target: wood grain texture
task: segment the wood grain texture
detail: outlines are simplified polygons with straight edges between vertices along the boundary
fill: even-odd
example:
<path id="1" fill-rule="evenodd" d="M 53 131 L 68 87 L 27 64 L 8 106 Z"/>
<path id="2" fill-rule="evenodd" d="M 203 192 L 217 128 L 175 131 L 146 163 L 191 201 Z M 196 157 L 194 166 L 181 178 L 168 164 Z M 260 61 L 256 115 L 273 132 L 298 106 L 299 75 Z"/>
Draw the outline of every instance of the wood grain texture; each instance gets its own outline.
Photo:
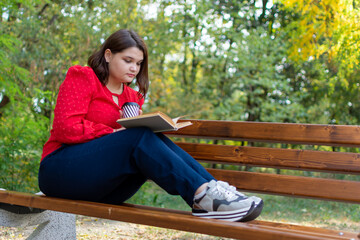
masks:
<path id="1" fill-rule="evenodd" d="M 227 181 L 238 188 L 243 190 L 257 192 L 288 196 L 295 196 L 319 199 L 339 201 L 360 204 L 360 182 L 330 179 L 315 178 L 298 176 L 294 176 L 273 174 L 237 171 L 214 169 L 206 169 L 217 179 Z"/>
<path id="2" fill-rule="evenodd" d="M 254 166 L 261 166 L 275 168 L 286 168 L 298 170 L 312 170 L 316 171 L 358 174 L 360 174 L 360 154 L 356 153 L 332 152 L 321 151 L 299 150 L 274 148 L 252 147 L 247 147 L 224 145 L 202 144 L 184 143 L 179 142 L 175 143 L 197 160 L 209 162 L 233 164 L 237 165 L 240 164 Z"/>
<path id="3" fill-rule="evenodd" d="M 238 239 L 249 240 L 333 239 L 352 239 L 360 240 L 357 234 L 323 229 L 261 221 L 254 221 L 247 223 L 237 223 L 193 217 L 189 212 L 128 204 L 118 206 L 91 202 L 62 199 L 8 191 L 0 191 L 0 202 L 83 215 L 180 230 Z M 200 138 L 239 140 L 267 142 L 354 147 L 360 147 L 360 126 L 269 123 L 221 121 L 192 120 L 193 125 L 168 134 L 174 136 L 186 136 Z M 310 171 L 319 171 L 352 174 L 360 174 L 360 154 L 352 153 L 299 150 L 275 148 L 231 146 L 204 144 L 176 143 L 182 148 L 199 161 L 218 163 L 276 168 L 281 168 Z M 338 201 L 360 204 L 360 181 L 351 181 L 262 173 L 212 169 L 207 169 L 215 178 L 226 181 L 244 191 L 256 192 L 279 195 Z"/>
<path id="4" fill-rule="evenodd" d="M 263 223 L 258 221 L 247 223 L 241 223 L 199 218 L 191 216 L 188 212 L 165 210 L 166 209 L 126 204 L 118 206 L 84 201 L 61 199 L 7 191 L 0 191 L 0 201 L 2 202 L 37 208 L 40 208 L 101 218 L 116 220 L 174 229 L 225 237 L 246 240 L 262 239 L 263 240 L 287 240 L 291 239 L 296 240 L 344 239 L 355 238 L 357 234 L 349 233 L 341 235 L 339 231 L 316 230 L 310 227 L 308 232 L 305 227 L 298 228 L 294 226 L 282 224 Z"/>
<path id="5" fill-rule="evenodd" d="M 241 140 L 267 142 L 292 143 L 315 145 L 348 146 L 360 147 L 360 127 L 353 125 L 331 125 L 309 124 L 277 123 L 251 122 L 231 121 L 189 120 L 194 124 L 174 132 L 169 132 L 166 134 L 182 136 L 190 136 L 200 138 L 213 138 L 220 139 Z"/>

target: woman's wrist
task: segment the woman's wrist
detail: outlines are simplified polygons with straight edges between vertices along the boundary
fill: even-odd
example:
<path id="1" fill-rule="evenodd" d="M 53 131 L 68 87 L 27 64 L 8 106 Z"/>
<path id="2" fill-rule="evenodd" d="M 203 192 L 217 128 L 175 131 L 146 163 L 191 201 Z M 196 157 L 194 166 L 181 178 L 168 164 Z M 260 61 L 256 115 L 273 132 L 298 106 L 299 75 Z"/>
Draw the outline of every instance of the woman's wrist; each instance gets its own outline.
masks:
<path id="1" fill-rule="evenodd" d="M 120 127 L 122 128 L 114 129 L 113 128 L 113 133 L 127 129 L 124 127 Z"/>

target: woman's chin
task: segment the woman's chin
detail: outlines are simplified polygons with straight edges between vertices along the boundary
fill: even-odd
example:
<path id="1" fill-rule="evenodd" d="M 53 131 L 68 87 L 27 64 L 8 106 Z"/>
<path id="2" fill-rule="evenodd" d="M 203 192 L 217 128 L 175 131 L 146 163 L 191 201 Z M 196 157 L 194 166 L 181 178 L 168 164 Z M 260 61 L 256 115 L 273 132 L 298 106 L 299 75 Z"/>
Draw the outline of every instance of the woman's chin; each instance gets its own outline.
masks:
<path id="1" fill-rule="evenodd" d="M 126 84 L 127 84 L 131 83 L 134 79 L 129 80 L 131 79 L 124 79 L 120 82 Z"/>

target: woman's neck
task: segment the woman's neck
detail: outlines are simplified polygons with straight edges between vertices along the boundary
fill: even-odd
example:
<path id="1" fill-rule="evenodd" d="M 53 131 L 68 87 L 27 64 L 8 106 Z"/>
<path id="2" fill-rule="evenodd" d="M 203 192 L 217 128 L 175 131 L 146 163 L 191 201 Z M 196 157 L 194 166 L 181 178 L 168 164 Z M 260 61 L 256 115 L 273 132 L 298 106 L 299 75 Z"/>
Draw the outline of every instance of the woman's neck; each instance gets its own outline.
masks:
<path id="1" fill-rule="evenodd" d="M 123 83 L 117 84 L 115 84 L 110 81 L 106 84 L 106 86 L 110 91 L 111 92 L 116 94 L 120 94 L 122 93 L 124 89 L 124 85 Z"/>

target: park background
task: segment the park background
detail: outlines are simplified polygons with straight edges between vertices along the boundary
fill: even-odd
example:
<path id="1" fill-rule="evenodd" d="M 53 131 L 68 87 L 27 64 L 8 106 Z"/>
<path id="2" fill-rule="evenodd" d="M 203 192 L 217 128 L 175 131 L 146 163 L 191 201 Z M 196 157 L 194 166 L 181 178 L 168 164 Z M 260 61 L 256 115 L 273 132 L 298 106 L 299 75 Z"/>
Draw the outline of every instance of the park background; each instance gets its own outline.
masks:
<path id="1" fill-rule="evenodd" d="M 123 28 L 134 29 L 145 39 L 149 50 L 149 73 L 151 84 L 144 108 L 144 112 L 163 111 L 172 116 L 188 115 L 194 119 L 359 125 L 360 121 L 360 50 L 360 0 L 170 0 L 84 0 L 55 1 L 43 0 L 1 0 L 0 8 L 0 187 L 17 191 L 38 192 L 37 173 L 43 145 L 49 136 L 58 89 L 69 67 L 76 64 L 86 65 L 87 59 L 113 31 Z M 276 221 L 310 222 L 315 225 L 359 231 L 360 207 L 352 204 L 328 203 L 323 201 L 292 199 L 284 197 L 263 196 L 267 205 L 261 218 Z M 180 198 L 170 196 L 151 183 L 147 183 L 129 202 L 183 209 L 187 208 Z M 343 176 L 329 175 L 335 179 Z"/>

